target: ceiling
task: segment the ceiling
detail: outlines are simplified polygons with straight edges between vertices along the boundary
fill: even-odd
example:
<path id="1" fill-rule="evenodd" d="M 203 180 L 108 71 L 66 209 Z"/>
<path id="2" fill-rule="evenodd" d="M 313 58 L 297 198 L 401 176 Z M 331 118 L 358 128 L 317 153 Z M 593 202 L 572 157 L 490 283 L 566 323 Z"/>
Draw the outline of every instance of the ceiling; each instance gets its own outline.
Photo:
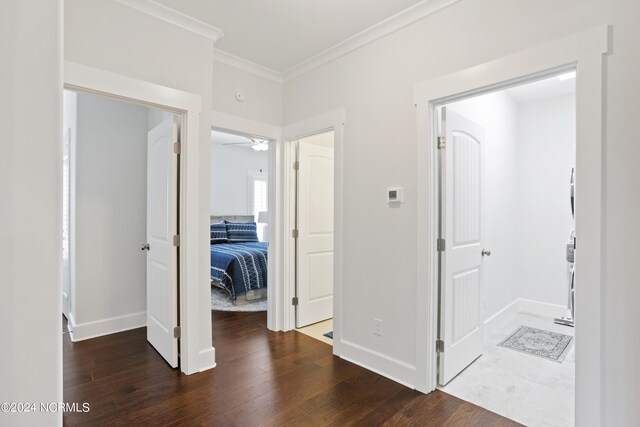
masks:
<path id="1" fill-rule="evenodd" d="M 568 78 L 564 80 L 561 80 L 556 76 L 550 78 L 518 86 L 507 89 L 506 91 L 516 102 L 520 103 L 532 101 L 575 93 L 575 78 Z"/>
<path id="2" fill-rule="evenodd" d="M 216 45 L 217 48 L 244 59 L 282 73 L 304 61 L 378 23 L 414 5 L 422 2 L 422 0 L 224 0 L 154 0 L 157 2 L 222 30 L 225 35 Z"/>
<path id="3" fill-rule="evenodd" d="M 212 133 L 212 140 L 214 140 L 220 144 L 225 145 L 244 145 L 251 146 L 251 141 L 248 137 L 214 130 Z"/>

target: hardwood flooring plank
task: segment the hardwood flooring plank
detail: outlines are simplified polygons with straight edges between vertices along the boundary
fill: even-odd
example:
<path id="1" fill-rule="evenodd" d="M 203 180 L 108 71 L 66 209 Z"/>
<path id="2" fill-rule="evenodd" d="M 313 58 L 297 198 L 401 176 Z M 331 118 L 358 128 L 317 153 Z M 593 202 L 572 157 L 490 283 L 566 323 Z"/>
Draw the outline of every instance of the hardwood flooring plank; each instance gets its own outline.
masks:
<path id="1" fill-rule="evenodd" d="M 271 332 L 266 329 L 266 313 L 212 312 L 213 341 L 216 348 L 217 368 L 188 377 L 171 368 L 146 341 L 146 329 L 142 328 L 72 344 L 68 333 L 63 335 L 64 402 L 90 402 L 91 410 L 87 413 L 64 413 L 64 425 L 92 425 L 161 426 L 165 425 L 276 426 L 377 425 L 464 426 L 511 426 L 517 424 L 483 409 L 438 391 L 424 395 L 332 355 L 332 347 L 298 332 Z M 63 331 L 67 324 L 63 318 Z"/>

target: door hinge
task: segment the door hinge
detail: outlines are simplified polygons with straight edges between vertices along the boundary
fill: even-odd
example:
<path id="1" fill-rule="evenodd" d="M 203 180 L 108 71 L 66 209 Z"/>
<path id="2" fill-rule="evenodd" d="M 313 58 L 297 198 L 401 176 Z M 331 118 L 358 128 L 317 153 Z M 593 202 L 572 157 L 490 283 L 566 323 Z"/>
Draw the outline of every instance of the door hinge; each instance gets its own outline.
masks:
<path id="1" fill-rule="evenodd" d="M 294 306 L 298 306 L 299 301 L 298 297 L 293 297 L 292 300 L 292 305 Z"/>
<path id="2" fill-rule="evenodd" d="M 293 165 L 293 169 L 295 170 L 299 170 L 300 162 L 298 161 L 294 161 Z"/>
<path id="3" fill-rule="evenodd" d="M 439 149 L 445 149 L 446 147 L 446 137 L 442 136 L 441 136 L 437 138 L 438 148 Z"/>
<path id="4" fill-rule="evenodd" d="M 437 240 L 437 250 L 440 252 L 444 252 L 446 247 L 446 243 L 445 239 L 439 238 Z"/>
<path id="5" fill-rule="evenodd" d="M 297 239 L 299 235 L 299 230 L 297 229 L 293 229 L 291 234 L 292 236 L 292 238 Z"/>
<path id="6" fill-rule="evenodd" d="M 173 246 L 178 247 L 180 246 L 180 236 L 178 235 L 174 235 L 173 238 Z"/>
<path id="7" fill-rule="evenodd" d="M 436 352 L 439 353 L 443 353 L 444 351 L 444 341 L 442 340 L 436 340 Z"/>
<path id="8" fill-rule="evenodd" d="M 177 142 L 173 144 L 173 150 L 175 154 L 181 154 L 181 143 Z"/>
<path id="9" fill-rule="evenodd" d="M 173 337 L 176 338 L 180 338 L 181 336 L 181 327 L 179 326 L 175 326 L 173 330 Z"/>

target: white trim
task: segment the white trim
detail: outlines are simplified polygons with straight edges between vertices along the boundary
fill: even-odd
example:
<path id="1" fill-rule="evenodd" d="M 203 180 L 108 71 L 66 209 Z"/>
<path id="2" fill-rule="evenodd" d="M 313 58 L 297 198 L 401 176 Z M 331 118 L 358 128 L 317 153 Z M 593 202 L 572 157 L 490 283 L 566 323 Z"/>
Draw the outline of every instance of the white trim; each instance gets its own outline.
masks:
<path id="1" fill-rule="evenodd" d="M 497 312 L 489 317 L 485 319 L 484 324 L 487 325 L 504 313 L 508 311 L 519 311 L 519 306 L 520 300 L 521 299 L 517 298 L 515 300 L 508 304 Z"/>
<path id="2" fill-rule="evenodd" d="M 403 385 L 413 389 L 413 382 L 415 375 L 415 366 L 406 363 L 399 360 L 366 348 L 346 340 L 342 340 L 342 351 L 341 358 Z M 381 367 L 381 369 L 372 368 L 375 366 Z"/>
<path id="3" fill-rule="evenodd" d="M 349 53 L 408 26 L 437 12 L 461 0 L 424 0 L 384 20 L 313 56 L 288 69 L 283 73 L 284 81 L 288 81 Z"/>
<path id="4" fill-rule="evenodd" d="M 552 318 L 566 316 L 568 312 L 568 308 L 565 306 L 522 298 L 516 298 L 516 299 L 485 320 L 483 324 L 488 325 L 506 312 L 511 312 L 525 313 Z"/>
<path id="5" fill-rule="evenodd" d="M 279 208 L 283 190 L 282 179 L 277 172 L 281 166 L 282 158 L 282 127 L 252 120 L 239 116 L 232 115 L 212 110 L 211 117 L 212 128 L 255 137 L 270 139 L 268 154 L 269 158 L 268 177 L 269 210 L 268 237 L 269 246 L 268 253 L 268 284 L 276 284 L 267 286 L 267 328 L 274 331 L 284 330 L 285 321 L 284 316 L 284 303 L 286 299 L 283 294 L 284 288 L 282 279 L 283 257 L 281 253 L 282 243 L 281 235 L 275 232 L 282 228 L 282 215 Z"/>
<path id="6" fill-rule="evenodd" d="M 248 72 L 258 76 L 272 80 L 279 83 L 283 83 L 283 77 L 282 73 L 256 63 L 250 61 L 227 52 L 216 48 L 214 51 L 214 60 Z"/>
<path id="7" fill-rule="evenodd" d="M 553 318 L 562 317 L 568 315 L 568 310 L 567 306 L 560 305 L 522 298 L 519 298 L 518 305 L 519 312 L 533 314 Z"/>
<path id="8" fill-rule="evenodd" d="M 151 0 L 112 0 L 115 2 L 158 19 L 169 23 L 213 41 L 214 43 L 220 40 L 224 35 L 223 31 L 218 28 L 203 22 L 185 14 Z"/>
<path id="9" fill-rule="evenodd" d="M 299 122 L 288 125 L 283 129 L 282 162 L 277 170 L 277 176 L 283 181 L 283 192 L 278 195 L 277 203 L 281 210 L 278 214 L 282 221 L 280 227 L 275 231 L 281 239 L 283 248 L 279 251 L 285 264 L 282 267 L 282 281 L 284 301 L 283 331 L 295 329 L 295 307 L 290 303 L 295 291 L 295 282 L 293 272 L 294 255 L 291 233 L 294 223 L 293 183 L 292 152 L 294 142 L 301 138 L 326 131 L 334 131 L 334 261 L 333 354 L 342 356 L 344 344 L 342 340 L 343 299 L 344 223 L 344 183 L 344 125 L 347 113 L 343 107 Z"/>
<path id="10" fill-rule="evenodd" d="M 146 312 L 141 312 L 83 323 L 79 324 L 75 324 L 75 318 L 71 317 L 68 322 L 68 327 L 71 341 L 76 342 L 102 336 L 146 326 Z"/>
<path id="11" fill-rule="evenodd" d="M 203 318 L 210 319 L 210 308 L 207 302 L 207 313 L 203 312 L 204 302 L 202 295 L 210 295 L 210 281 L 208 277 L 208 269 L 199 262 L 203 258 L 199 255 L 208 250 L 200 231 L 209 226 L 208 220 L 200 215 L 199 177 L 199 147 L 200 133 L 199 120 L 203 99 L 198 95 L 116 74 L 72 62 L 64 61 L 64 88 L 88 92 L 156 107 L 182 114 L 183 118 L 181 133 L 182 146 L 180 176 L 180 225 L 181 235 L 180 258 L 180 323 L 182 331 L 180 345 L 181 351 L 180 368 L 186 374 L 196 373 L 204 368 L 199 365 L 200 337 L 211 340 L 210 320 L 204 322 Z M 203 343 L 207 350 L 211 346 L 211 341 Z"/>
<path id="12" fill-rule="evenodd" d="M 576 233 L 580 243 L 576 253 L 576 282 L 580 283 L 580 292 L 576 293 L 576 353 L 581 354 L 576 360 L 576 425 L 595 426 L 602 424 L 602 368 L 603 354 L 601 323 L 602 305 L 604 235 L 603 231 L 604 201 L 602 196 L 603 172 L 603 97 L 603 56 L 608 50 L 608 26 L 599 26 L 556 41 L 420 84 L 415 87 L 415 98 L 417 107 L 418 235 L 417 258 L 427 261 L 418 263 L 417 275 L 416 382 L 416 388 L 424 392 L 430 392 L 436 388 L 437 358 L 434 347 L 436 328 L 437 295 L 435 238 L 436 205 L 436 180 L 434 107 L 443 103 L 521 83 L 569 68 L 577 68 L 576 87 L 576 120 L 577 130 L 576 177 L 579 181 L 579 190 L 576 194 Z"/>
<path id="13" fill-rule="evenodd" d="M 199 353 L 199 365 L 200 367 L 199 372 L 202 372 L 211 369 L 215 368 L 217 365 L 215 361 L 216 360 L 215 355 L 215 347 L 210 347 L 209 349 L 201 350 Z"/>

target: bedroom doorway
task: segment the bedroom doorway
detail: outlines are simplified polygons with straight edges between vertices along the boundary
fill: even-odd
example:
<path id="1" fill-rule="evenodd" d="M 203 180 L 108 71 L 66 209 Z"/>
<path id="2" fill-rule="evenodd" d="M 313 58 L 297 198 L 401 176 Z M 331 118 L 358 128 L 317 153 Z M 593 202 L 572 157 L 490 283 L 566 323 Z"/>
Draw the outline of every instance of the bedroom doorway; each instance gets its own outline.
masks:
<path id="1" fill-rule="evenodd" d="M 179 366 L 179 234 L 179 194 L 181 115 L 104 95 L 75 90 L 64 90 L 63 202 L 63 315 L 70 342 L 76 343 L 105 335 L 146 327 L 146 340 L 173 369 Z"/>
<path id="2" fill-rule="evenodd" d="M 335 161 L 334 130 L 304 137 L 294 143 L 295 157 L 294 169 L 295 173 L 295 226 L 293 234 L 295 258 L 295 291 L 294 304 L 296 311 L 295 321 L 297 330 L 329 344 L 333 344 L 334 242 L 334 166 Z"/>
<path id="3" fill-rule="evenodd" d="M 270 204 L 269 151 L 273 149 L 273 141 L 265 137 L 225 129 L 213 128 L 211 134 L 210 254 L 211 308 L 213 312 L 235 312 L 241 317 L 247 312 L 268 312 L 269 248 L 269 208 Z"/>
<path id="4" fill-rule="evenodd" d="M 518 85 L 449 102 L 437 107 L 439 207 L 439 292 L 438 381 L 441 390 L 527 425 L 539 423 L 561 427 L 574 424 L 575 379 L 574 310 L 575 193 L 576 115 L 576 70 L 566 69 L 556 74 Z"/>

